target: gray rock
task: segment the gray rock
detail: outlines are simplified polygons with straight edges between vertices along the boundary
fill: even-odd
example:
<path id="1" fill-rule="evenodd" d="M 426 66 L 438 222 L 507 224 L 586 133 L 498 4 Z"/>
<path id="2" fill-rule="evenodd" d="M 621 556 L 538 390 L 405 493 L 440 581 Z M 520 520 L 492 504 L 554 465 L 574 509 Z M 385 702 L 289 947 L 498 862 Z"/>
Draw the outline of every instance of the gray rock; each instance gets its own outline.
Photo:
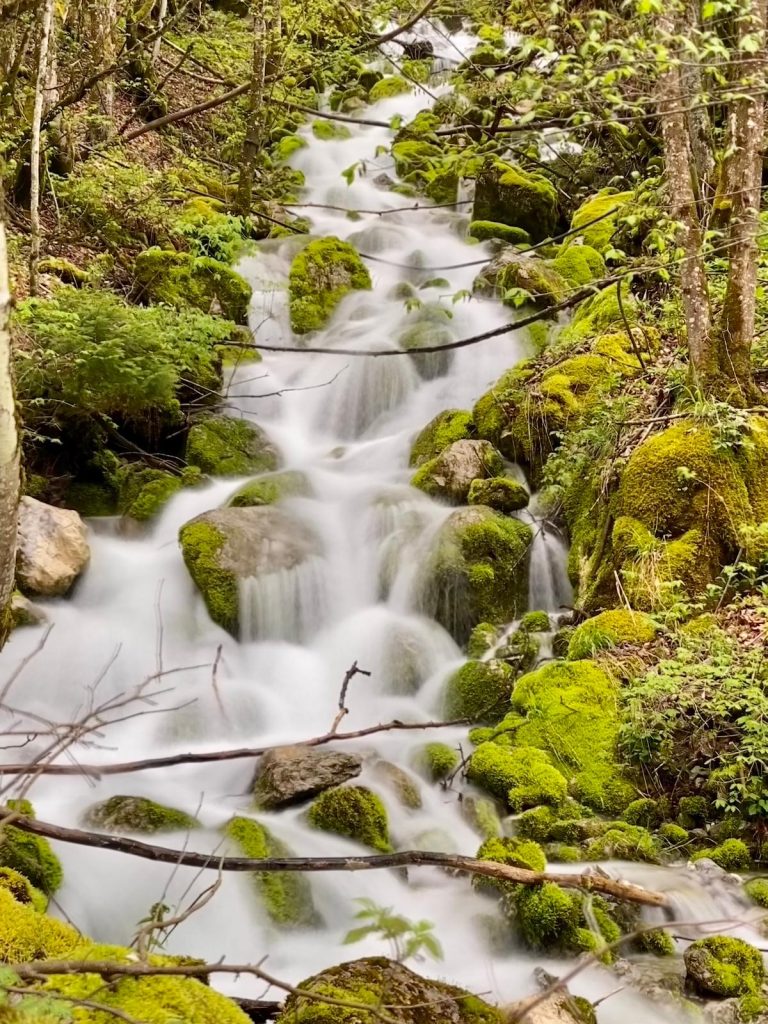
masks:
<path id="1" fill-rule="evenodd" d="M 263 809 L 273 809 L 310 799 L 322 791 L 332 788 L 358 776 L 362 768 L 362 759 L 358 756 L 331 750 L 319 750 L 298 746 L 287 746 L 270 751 L 261 758 L 253 780 L 252 787 L 257 805 Z"/>
<path id="2" fill-rule="evenodd" d="M 413 477 L 412 484 L 431 496 L 442 499 L 454 504 L 465 504 L 474 480 L 498 476 L 503 470 L 503 460 L 500 454 L 488 441 L 463 439 L 452 443 L 433 459 L 422 465 Z"/>
<path id="3" fill-rule="evenodd" d="M 25 593 L 49 597 L 63 596 L 67 593 L 89 562 L 90 552 L 87 540 L 87 529 L 79 514 L 73 510 L 52 507 L 28 496 L 23 496 L 19 505 L 17 544 L 16 573 L 18 584 Z"/>

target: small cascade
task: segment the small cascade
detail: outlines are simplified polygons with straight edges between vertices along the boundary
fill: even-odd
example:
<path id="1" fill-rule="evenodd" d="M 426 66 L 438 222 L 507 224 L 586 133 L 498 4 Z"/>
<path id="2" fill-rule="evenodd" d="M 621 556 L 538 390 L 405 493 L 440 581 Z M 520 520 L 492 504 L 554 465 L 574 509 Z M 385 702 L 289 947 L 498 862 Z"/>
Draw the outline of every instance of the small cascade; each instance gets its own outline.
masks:
<path id="1" fill-rule="evenodd" d="M 321 556 L 311 556 L 292 568 L 284 568 L 256 578 L 250 577 L 239 582 L 239 604 L 242 642 L 277 640 L 299 643 L 309 641 L 322 625 L 327 609 L 327 563 Z"/>
<path id="2" fill-rule="evenodd" d="M 529 589 L 529 609 L 554 613 L 570 607 L 573 599 L 573 592 L 567 572 L 568 547 L 559 529 L 549 521 L 542 509 L 539 495 L 533 494 L 527 509 L 517 514 L 532 527 L 533 539 L 530 552 Z"/>

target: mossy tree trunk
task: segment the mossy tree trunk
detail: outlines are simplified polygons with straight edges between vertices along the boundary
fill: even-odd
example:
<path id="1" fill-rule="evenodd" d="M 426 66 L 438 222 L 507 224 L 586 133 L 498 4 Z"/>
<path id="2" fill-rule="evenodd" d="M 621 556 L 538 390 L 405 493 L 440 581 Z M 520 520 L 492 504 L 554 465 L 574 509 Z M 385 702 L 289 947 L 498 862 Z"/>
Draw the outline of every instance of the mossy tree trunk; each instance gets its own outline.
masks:
<path id="1" fill-rule="evenodd" d="M 269 45 L 268 44 L 267 0 L 255 0 L 253 7 L 253 54 L 250 84 L 248 117 L 239 174 L 239 181 L 236 202 L 237 213 L 246 217 L 251 211 L 256 164 L 263 141 L 264 131 L 264 106 Z"/>
<path id="2" fill-rule="evenodd" d="M 19 497 L 19 438 L 16 422 L 11 360 L 10 317 L 11 302 L 5 234 L 0 196 L 0 649 L 7 638 L 10 622 L 9 606 L 14 584 L 18 501 Z"/>

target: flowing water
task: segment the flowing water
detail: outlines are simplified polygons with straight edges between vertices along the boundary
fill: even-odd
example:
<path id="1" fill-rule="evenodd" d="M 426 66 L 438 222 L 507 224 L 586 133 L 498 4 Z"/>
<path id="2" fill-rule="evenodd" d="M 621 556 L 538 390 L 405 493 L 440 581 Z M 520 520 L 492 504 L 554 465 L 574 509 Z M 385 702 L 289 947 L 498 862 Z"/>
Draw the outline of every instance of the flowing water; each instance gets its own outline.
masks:
<path id="1" fill-rule="evenodd" d="M 393 173 L 389 129 L 360 125 L 346 141 L 318 141 L 305 129 L 307 145 L 292 161 L 307 177 L 306 197 L 315 233 L 349 239 L 369 258 L 374 290 L 348 296 L 314 344 L 333 347 L 338 354 L 282 353 L 239 367 L 231 382 L 229 413 L 258 421 L 281 450 L 285 467 L 306 474 L 312 496 L 285 500 L 286 507 L 321 540 L 322 553 L 297 568 L 242 587 L 243 640 L 239 644 L 212 623 L 184 568 L 177 542 L 178 528 L 193 516 L 224 503 L 244 481 L 226 479 L 177 495 L 148 534 L 127 539 L 110 520 L 92 524 L 92 563 L 71 599 L 44 606 L 53 627 L 45 645 L 22 670 L 8 695 L 19 728 L 41 729 L 41 722 L 75 722 L 92 707 L 131 693 L 143 678 L 159 674 L 143 691 L 147 701 L 103 714 L 117 720 L 60 757 L 65 761 L 109 762 L 183 751 L 286 742 L 323 733 L 334 719 L 343 674 L 355 660 L 372 675 L 353 679 L 348 696 L 350 730 L 396 719 L 425 722 L 440 716 L 443 684 L 463 655 L 444 629 L 415 610 L 420 607 L 420 566 L 449 510 L 409 487 L 408 448 L 415 433 L 444 408 L 468 408 L 499 374 L 532 351 L 525 332 L 513 332 L 430 363 L 405 356 L 365 359 L 345 355 L 345 349 L 390 350 L 413 320 L 403 301 L 403 282 L 412 285 L 421 300 L 451 311 L 443 326 L 456 338 L 500 326 L 510 313 L 493 300 L 452 302 L 454 294 L 470 289 L 477 267 L 446 269 L 490 254 L 464 241 L 469 207 L 396 211 L 414 204 L 375 180 Z M 324 923 L 318 930 L 282 933 L 267 922 L 246 876 L 226 875 L 216 898 L 172 933 L 167 950 L 234 962 L 258 961 L 268 953 L 270 971 L 292 983 L 343 959 L 387 952 L 375 938 L 349 948 L 341 943 L 356 910 L 354 898 L 367 896 L 412 918 L 432 920 L 445 952 L 445 961 L 418 967 L 499 1001 L 535 992 L 532 968 L 543 960 L 522 951 L 490 952 L 484 922 L 494 904 L 473 893 L 467 881 L 422 868 L 406 879 L 391 871 L 312 876 L 313 894 Z M 161 837 L 163 843 L 207 852 L 221 847 L 220 827 L 235 813 L 252 813 L 248 792 L 254 764 L 237 760 L 101 778 L 41 776 L 29 793 L 41 819 L 74 826 L 90 804 L 118 793 L 146 796 L 199 815 L 205 830 Z M 153 903 L 186 904 L 211 881 L 211 876 L 57 842 L 66 878 L 57 905 L 80 929 L 104 941 L 128 942 Z M 457 792 L 423 785 L 423 809 L 403 810 L 377 774 L 366 767 L 360 781 L 386 798 L 396 845 L 474 853 L 480 842 L 461 817 Z M 745 914 L 738 892 L 688 870 L 610 863 L 605 870 L 669 892 L 679 921 L 703 921 Z M 262 343 L 291 344 L 285 286 L 296 239 L 266 242 L 239 267 L 254 288 L 251 323 Z M 535 502 L 522 516 L 534 526 L 529 606 L 556 614 L 570 599 L 563 539 L 537 515 Z M 360 852 L 351 842 L 307 828 L 302 808 L 258 816 L 298 854 L 318 855 Z M 415 747 L 429 739 L 466 743 L 464 730 L 379 734 L 344 747 L 410 767 Z M 674 1007 L 651 1005 L 627 986 L 600 1005 L 600 1021 L 675 1021 Z M 433 100 L 419 90 L 372 106 L 365 116 L 387 122 L 397 113 L 408 119 Z M 593 967 L 578 976 L 572 988 L 595 1000 L 622 987 L 613 974 Z M 40 643 L 42 629 L 18 631 L 3 655 L 4 678 Z M 431 33 L 439 64 L 447 65 L 472 44 L 467 34 Z M 257 996 L 264 988 L 252 980 L 221 977 L 219 988 Z M 40 737 L 5 757 L 31 757 L 43 748 Z M 355 163 L 359 172 L 348 186 L 340 172 Z"/>

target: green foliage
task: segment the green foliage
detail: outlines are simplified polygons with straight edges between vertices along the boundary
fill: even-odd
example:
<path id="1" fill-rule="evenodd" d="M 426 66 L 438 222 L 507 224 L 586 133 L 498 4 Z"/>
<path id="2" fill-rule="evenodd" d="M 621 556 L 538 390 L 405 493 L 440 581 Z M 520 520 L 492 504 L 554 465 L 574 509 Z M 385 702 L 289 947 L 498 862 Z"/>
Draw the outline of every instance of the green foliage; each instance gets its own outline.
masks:
<path id="1" fill-rule="evenodd" d="M 349 931 L 344 938 L 344 944 L 353 944 L 369 936 L 377 936 L 389 943 L 392 959 L 400 963 L 411 959 L 422 960 L 424 952 L 434 960 L 441 960 L 443 956 L 442 947 L 433 933 L 434 925 L 425 919 L 415 922 L 394 913 L 393 909 L 379 906 L 374 900 L 359 898 L 354 901 L 362 907 L 355 916 L 356 920 L 368 922 Z"/>
<path id="2" fill-rule="evenodd" d="M 379 797 L 368 789 L 358 786 L 343 786 L 327 790 L 315 798 L 309 810 L 309 822 L 313 827 L 346 837 L 383 853 L 391 852 L 392 848 L 389 837 L 388 817 L 385 806 Z"/>

